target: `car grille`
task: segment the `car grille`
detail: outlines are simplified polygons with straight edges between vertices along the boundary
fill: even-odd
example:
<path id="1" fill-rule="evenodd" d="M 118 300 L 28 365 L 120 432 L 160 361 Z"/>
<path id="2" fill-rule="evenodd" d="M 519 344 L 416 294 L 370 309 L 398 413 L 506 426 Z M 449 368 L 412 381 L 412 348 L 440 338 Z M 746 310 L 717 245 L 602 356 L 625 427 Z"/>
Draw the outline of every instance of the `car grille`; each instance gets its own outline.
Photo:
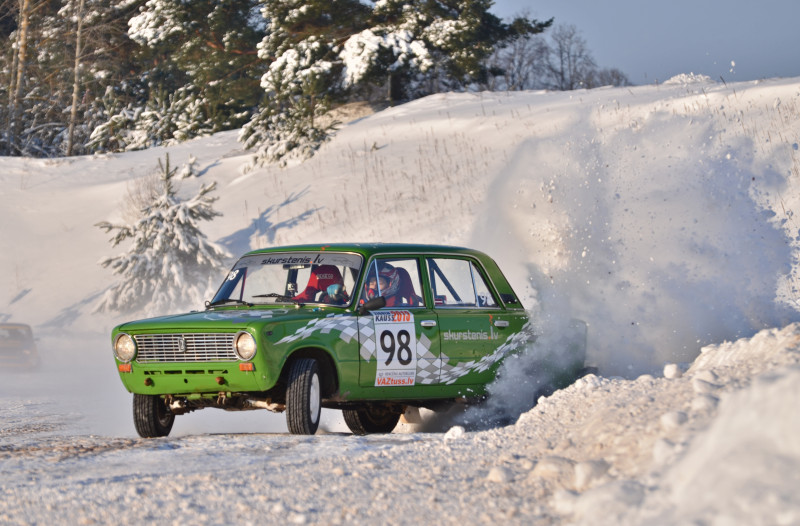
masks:
<path id="1" fill-rule="evenodd" d="M 229 333 L 209 333 L 207 334 L 172 334 L 138 335 L 134 336 L 138 350 L 136 361 L 140 363 L 210 362 L 219 362 L 238 361 L 233 346 L 235 334 Z"/>

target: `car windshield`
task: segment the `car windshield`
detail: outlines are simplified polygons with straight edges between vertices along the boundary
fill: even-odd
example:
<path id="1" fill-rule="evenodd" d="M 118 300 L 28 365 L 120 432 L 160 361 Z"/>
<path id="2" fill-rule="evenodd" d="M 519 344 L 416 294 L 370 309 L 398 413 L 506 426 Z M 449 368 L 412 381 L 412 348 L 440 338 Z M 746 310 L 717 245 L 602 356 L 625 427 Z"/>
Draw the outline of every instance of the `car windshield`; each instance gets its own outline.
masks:
<path id="1" fill-rule="evenodd" d="M 357 254 L 321 251 L 317 252 L 269 253 L 246 256 L 240 259 L 229 273 L 209 306 L 233 305 L 238 304 L 250 305 L 265 304 L 296 304 L 317 303 L 342 306 L 350 305 L 351 295 L 363 263 L 363 258 Z"/>
<path id="2" fill-rule="evenodd" d="M 0 342 L 20 342 L 33 340 L 31 329 L 26 326 L 5 325 L 0 327 Z"/>

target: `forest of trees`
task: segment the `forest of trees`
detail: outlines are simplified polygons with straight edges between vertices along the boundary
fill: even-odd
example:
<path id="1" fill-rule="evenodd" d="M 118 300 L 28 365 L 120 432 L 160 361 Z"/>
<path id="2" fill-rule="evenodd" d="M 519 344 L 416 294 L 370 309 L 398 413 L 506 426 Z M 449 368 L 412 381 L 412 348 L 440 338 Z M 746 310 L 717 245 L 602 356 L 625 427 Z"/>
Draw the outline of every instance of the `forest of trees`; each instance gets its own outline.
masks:
<path id="1" fill-rule="evenodd" d="M 492 0 L 378 0 L 373 3 L 351 0 L 0 0 L 0 155 L 50 157 L 133 150 L 177 142 L 224 130 L 241 129 L 240 140 L 255 153 L 255 164 L 285 160 L 289 156 L 309 156 L 337 125 L 326 113 L 347 102 L 397 103 L 444 91 L 552 89 L 561 90 L 630 84 L 622 71 L 598 68 L 577 29 L 521 16 L 505 22 L 491 13 Z"/>

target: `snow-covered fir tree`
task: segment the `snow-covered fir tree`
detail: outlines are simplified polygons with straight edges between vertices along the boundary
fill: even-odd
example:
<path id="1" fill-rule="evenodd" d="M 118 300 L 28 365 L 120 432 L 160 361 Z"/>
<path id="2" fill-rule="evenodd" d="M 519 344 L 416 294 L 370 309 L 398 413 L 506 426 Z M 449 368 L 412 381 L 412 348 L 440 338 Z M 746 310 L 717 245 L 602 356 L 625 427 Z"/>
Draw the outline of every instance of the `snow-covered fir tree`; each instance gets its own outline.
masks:
<path id="1" fill-rule="evenodd" d="M 13 18 L 9 12 L 0 10 L 0 41 L 4 50 L 0 55 L 0 100 L 8 101 L 8 109 L 0 105 L 0 121 L 4 126 L 0 133 L 0 155 L 24 155 L 42 157 L 89 153 L 85 146 L 93 129 L 104 121 L 102 98 L 108 86 L 124 86 L 130 73 L 137 66 L 130 61 L 131 43 L 121 30 L 139 0 L 65 0 L 60 2 L 4 2 L 2 8 L 18 11 Z"/>
<path id="2" fill-rule="evenodd" d="M 168 156 L 163 164 L 159 159 L 158 183 L 151 203 L 141 208 L 141 217 L 131 224 L 116 225 L 103 221 L 96 225 L 107 232 L 116 232 L 110 241 L 114 247 L 130 240 L 131 245 L 127 253 L 105 258 L 99 262 L 103 267 L 110 268 L 121 280 L 105 292 L 97 306 L 95 311 L 142 311 L 147 314 L 163 313 L 176 308 L 198 305 L 211 290 L 224 266 L 224 259 L 229 256 L 223 248 L 207 239 L 198 226 L 199 221 L 208 221 L 221 215 L 211 207 L 217 198 L 209 196 L 217 184 L 202 185 L 197 195 L 185 201 L 178 198 L 175 184 L 177 168 L 171 168 Z"/>
<path id="3" fill-rule="evenodd" d="M 225 130 L 242 128 L 241 141 L 256 152 L 255 163 L 310 156 L 335 128 L 329 109 L 354 100 L 379 103 L 403 101 L 442 91 L 484 88 L 489 53 L 516 37 L 539 32 L 549 24 L 520 17 L 507 24 L 488 12 L 492 0 L 200 0 L 64 0 L 60 2 L 20 2 L 6 2 L 7 16 L 0 16 L 0 41 L 7 43 L 0 57 L 0 97 L 9 103 L 0 107 L 0 154 L 46 156 L 140 149 Z"/>
<path id="4" fill-rule="evenodd" d="M 542 32 L 552 24 L 552 20 L 543 22 L 519 16 L 507 24 L 491 13 L 492 0 L 409 0 L 380 0 L 375 3 L 370 19 L 370 26 L 348 38 L 339 49 L 339 58 L 343 63 L 343 85 L 352 89 L 364 84 L 385 84 L 389 98 L 393 100 L 407 100 L 437 92 L 469 89 L 475 82 L 483 82 L 487 76 L 487 60 L 497 47 L 501 47 L 516 39 Z"/>
<path id="5" fill-rule="evenodd" d="M 259 113 L 244 127 L 240 136 L 246 147 L 255 149 L 254 165 L 277 161 L 284 162 L 289 157 L 309 157 L 328 136 L 335 123 L 321 118 L 333 104 L 364 99 L 365 94 L 383 93 L 382 100 L 398 101 L 411 99 L 445 90 L 462 90 L 477 82 L 485 82 L 487 75 L 486 61 L 495 47 L 520 36 L 541 32 L 552 23 L 520 18 L 507 24 L 488 12 L 492 0 L 380 0 L 369 6 L 357 0 L 262 0 L 262 13 L 267 22 L 267 33 L 259 45 L 259 55 L 270 67 L 260 80 L 267 98 Z"/>
<path id="6" fill-rule="evenodd" d="M 311 156 L 336 128 L 330 110 L 349 102 L 367 102 L 380 106 L 445 91 L 548 88 L 565 89 L 629 83 L 620 70 L 591 67 L 590 55 L 579 35 L 553 30 L 551 43 L 536 37 L 552 24 L 523 16 L 504 22 L 489 12 L 493 0 L 120 0 L 62 0 L 56 3 L 21 0 L 0 3 L 0 89 L 0 145 L 0 155 L 55 156 L 131 150 L 179 142 L 201 135 L 241 128 L 240 140 L 255 152 L 254 164 Z M 581 59 L 585 67 L 567 76 L 563 64 L 572 64 Z M 568 52 L 553 53 L 559 43 L 569 44 Z"/>
<path id="7" fill-rule="evenodd" d="M 258 114 L 243 127 L 240 138 L 247 148 L 255 149 L 254 165 L 266 162 L 285 161 L 291 157 L 308 158 L 328 136 L 335 123 L 323 118 L 340 89 L 341 64 L 337 56 L 337 41 L 365 25 L 371 9 L 357 0 L 324 1 L 320 0 L 262 0 L 262 14 L 267 23 L 266 34 L 258 46 L 258 55 L 269 67 L 260 80 L 266 96 Z"/>
<path id="8" fill-rule="evenodd" d="M 256 45 L 264 35 L 265 21 L 259 16 L 258 0 L 204 0 L 188 2 L 181 0 L 148 0 L 129 22 L 128 37 L 139 45 L 138 56 L 145 68 L 141 76 L 146 99 L 143 111 L 130 112 L 127 106 L 119 106 L 116 114 L 110 115 L 108 121 L 124 122 L 128 128 L 124 149 L 138 149 L 157 144 L 168 144 L 219 131 L 238 128 L 251 118 L 263 95 L 258 86 L 258 79 L 265 66 L 256 58 Z M 108 136 L 108 125 L 96 130 L 95 137 Z"/>

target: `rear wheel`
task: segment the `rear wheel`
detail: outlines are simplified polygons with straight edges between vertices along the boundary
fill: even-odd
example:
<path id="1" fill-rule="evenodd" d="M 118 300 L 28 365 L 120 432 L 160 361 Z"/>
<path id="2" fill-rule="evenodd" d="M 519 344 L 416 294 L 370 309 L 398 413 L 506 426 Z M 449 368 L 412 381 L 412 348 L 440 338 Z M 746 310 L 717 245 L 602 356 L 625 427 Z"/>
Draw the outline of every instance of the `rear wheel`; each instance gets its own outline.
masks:
<path id="1" fill-rule="evenodd" d="M 342 411 L 345 422 L 350 430 L 355 434 L 361 435 L 373 433 L 390 433 L 396 426 L 400 417 L 400 413 L 394 412 L 384 407 L 372 405 L 368 405 L 354 409 L 343 409 Z"/>
<path id="2" fill-rule="evenodd" d="M 304 358 L 296 361 L 290 366 L 288 384 L 286 396 L 286 419 L 288 428 L 291 434 L 314 435 L 318 428 L 321 408 L 321 391 L 319 375 L 319 368 L 316 360 L 309 358 Z"/>
<path id="3" fill-rule="evenodd" d="M 175 416 L 166 405 L 164 400 L 160 396 L 150 395 L 134 394 L 133 403 L 134 424 L 138 434 L 144 438 L 151 438 L 168 436 L 173 425 Z"/>

